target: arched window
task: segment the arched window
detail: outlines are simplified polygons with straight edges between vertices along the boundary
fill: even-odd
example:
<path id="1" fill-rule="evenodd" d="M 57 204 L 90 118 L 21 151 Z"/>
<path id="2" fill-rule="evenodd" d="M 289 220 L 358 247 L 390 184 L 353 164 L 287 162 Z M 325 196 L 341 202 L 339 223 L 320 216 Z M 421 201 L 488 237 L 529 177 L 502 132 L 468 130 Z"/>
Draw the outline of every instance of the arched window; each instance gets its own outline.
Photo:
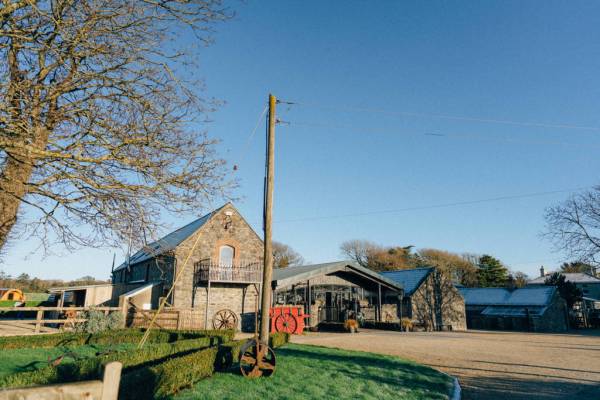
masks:
<path id="1" fill-rule="evenodd" d="M 228 267 L 232 267 L 233 265 L 234 258 L 235 254 L 235 250 L 234 247 L 228 245 L 224 245 L 219 248 L 219 264 L 222 266 Z"/>

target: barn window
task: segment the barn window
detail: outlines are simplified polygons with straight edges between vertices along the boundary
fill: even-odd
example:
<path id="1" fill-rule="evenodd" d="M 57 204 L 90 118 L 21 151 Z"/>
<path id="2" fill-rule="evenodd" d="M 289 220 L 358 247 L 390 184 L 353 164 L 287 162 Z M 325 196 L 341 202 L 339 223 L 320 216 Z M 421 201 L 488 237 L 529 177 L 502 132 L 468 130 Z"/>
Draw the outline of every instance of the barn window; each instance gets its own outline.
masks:
<path id="1" fill-rule="evenodd" d="M 224 245 L 219 248 L 219 262 L 221 266 L 231 267 L 233 264 L 235 254 L 235 250 L 233 246 Z"/>

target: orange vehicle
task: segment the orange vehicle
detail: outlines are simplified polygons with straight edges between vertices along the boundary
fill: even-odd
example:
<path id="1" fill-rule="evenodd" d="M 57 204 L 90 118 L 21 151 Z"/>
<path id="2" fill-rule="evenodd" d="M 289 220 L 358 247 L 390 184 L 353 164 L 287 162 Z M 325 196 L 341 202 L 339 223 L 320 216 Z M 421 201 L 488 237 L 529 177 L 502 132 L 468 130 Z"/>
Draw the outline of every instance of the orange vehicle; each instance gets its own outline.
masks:
<path id="1" fill-rule="evenodd" d="M 270 308 L 271 333 L 280 332 L 284 332 L 292 334 L 302 334 L 305 327 L 305 319 L 311 316 L 308 314 L 304 314 L 304 306 L 278 306 Z"/>

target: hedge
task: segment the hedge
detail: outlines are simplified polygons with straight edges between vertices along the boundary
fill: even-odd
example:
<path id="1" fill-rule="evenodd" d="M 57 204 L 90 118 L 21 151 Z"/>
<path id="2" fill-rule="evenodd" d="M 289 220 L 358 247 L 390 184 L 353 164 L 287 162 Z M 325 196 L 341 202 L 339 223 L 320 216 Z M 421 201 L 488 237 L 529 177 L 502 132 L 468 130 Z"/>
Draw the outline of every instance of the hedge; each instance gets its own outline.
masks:
<path id="1" fill-rule="evenodd" d="M 88 344 L 109 344 L 136 343 L 141 339 L 144 333 L 145 329 L 120 329 L 93 334 L 83 333 L 63 333 L 47 335 L 16 336 L 10 337 L 0 337 L 0 349 L 35 348 L 46 348 L 60 346 L 74 346 Z M 219 337 L 222 344 L 232 340 L 235 334 L 234 330 L 203 330 L 187 331 L 165 330 L 152 330 L 147 342 L 150 343 L 168 343 L 183 340 L 205 337 Z"/>
<path id="2" fill-rule="evenodd" d="M 123 363 L 123 369 L 119 399 L 157 398 L 162 399 L 211 375 L 216 371 L 226 370 L 237 362 L 241 348 L 246 340 L 229 341 L 223 339 L 232 337 L 232 333 L 218 331 L 219 336 L 210 336 L 173 342 L 149 344 L 142 349 L 111 353 L 93 358 L 59 365 L 55 367 L 49 366 L 36 371 L 23 372 L 0 378 L 0 388 L 31 386 L 96 379 L 100 376 L 102 367 L 110 361 L 119 361 Z M 289 341 L 290 335 L 285 333 L 270 334 L 270 345 L 274 348 L 280 347 Z M 198 331 L 162 332 L 185 336 L 198 333 Z M 204 331 L 205 334 L 213 331 Z"/>
<path id="3" fill-rule="evenodd" d="M 146 399 L 165 399 L 183 389 L 190 387 L 201 379 L 211 376 L 216 372 L 228 369 L 239 359 L 240 349 L 247 340 L 238 340 L 215 347 L 204 349 L 174 358 L 169 359 L 162 363 L 135 370 L 122 376 L 119 396 L 121 400 Z M 279 347 L 289 342 L 290 335 L 286 333 L 276 333 L 270 335 L 270 345 L 274 348 Z"/>
<path id="4" fill-rule="evenodd" d="M 96 379 L 100 374 L 102 366 L 111 361 L 120 361 L 123 365 L 124 370 L 155 364 L 177 354 L 187 354 L 188 352 L 220 344 L 220 338 L 214 337 L 202 337 L 195 339 L 182 340 L 172 343 L 166 343 L 150 344 L 141 349 L 132 350 L 110 353 L 96 357 L 58 365 L 57 367 L 48 366 L 35 371 L 22 372 L 0 378 L 0 388 L 51 384 Z"/>

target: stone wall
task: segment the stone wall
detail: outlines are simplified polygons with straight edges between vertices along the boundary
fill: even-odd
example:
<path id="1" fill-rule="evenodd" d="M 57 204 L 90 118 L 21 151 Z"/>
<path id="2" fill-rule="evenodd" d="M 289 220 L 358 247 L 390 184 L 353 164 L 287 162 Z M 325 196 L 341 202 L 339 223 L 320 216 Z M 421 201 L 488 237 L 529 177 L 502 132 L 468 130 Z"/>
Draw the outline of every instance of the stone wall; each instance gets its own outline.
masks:
<path id="1" fill-rule="evenodd" d="M 207 301 L 208 287 L 196 287 L 195 294 L 193 300 L 193 309 L 198 312 L 201 320 L 202 329 L 204 326 L 205 316 L 208 311 L 207 329 L 212 329 L 212 319 L 215 313 L 223 309 L 228 309 L 234 312 L 238 318 L 238 330 L 249 331 L 253 329 L 254 322 L 255 300 L 258 297 L 254 285 L 243 286 L 238 284 L 211 284 L 210 293 L 210 300 L 207 305 Z"/>
<path id="2" fill-rule="evenodd" d="M 556 291 L 554 294 L 551 304 L 541 316 L 532 318 L 531 321 L 531 327 L 533 332 L 562 332 L 567 331 L 568 327 L 567 312 L 567 306 L 565 302 Z"/>
<path id="3" fill-rule="evenodd" d="M 410 298 L 411 310 L 411 317 L 413 321 L 428 330 L 435 330 L 450 326 L 452 330 L 466 330 L 466 316 L 464 299 L 458 290 L 448 281 L 442 279 L 441 283 L 436 283 L 434 273 L 428 274 L 428 276 Z"/>
<path id="4" fill-rule="evenodd" d="M 200 300 L 192 302 L 192 295 L 194 291 L 194 280 L 195 264 L 200 261 L 209 259 L 218 260 L 218 246 L 229 245 L 235 248 L 234 262 L 247 261 L 261 261 L 263 254 L 263 243 L 250 226 L 232 205 L 228 204 L 221 209 L 214 215 L 195 233 L 178 246 L 175 251 L 176 265 L 176 275 L 183 268 L 185 268 L 179 281 L 175 287 L 172 301 L 173 307 L 184 308 L 197 307 L 204 303 Z M 197 240 L 199 240 L 186 266 L 185 261 Z M 231 212 L 232 216 L 227 216 L 226 212 Z M 240 293 L 243 287 L 239 284 Z M 198 287 L 196 294 L 201 292 Z"/>

